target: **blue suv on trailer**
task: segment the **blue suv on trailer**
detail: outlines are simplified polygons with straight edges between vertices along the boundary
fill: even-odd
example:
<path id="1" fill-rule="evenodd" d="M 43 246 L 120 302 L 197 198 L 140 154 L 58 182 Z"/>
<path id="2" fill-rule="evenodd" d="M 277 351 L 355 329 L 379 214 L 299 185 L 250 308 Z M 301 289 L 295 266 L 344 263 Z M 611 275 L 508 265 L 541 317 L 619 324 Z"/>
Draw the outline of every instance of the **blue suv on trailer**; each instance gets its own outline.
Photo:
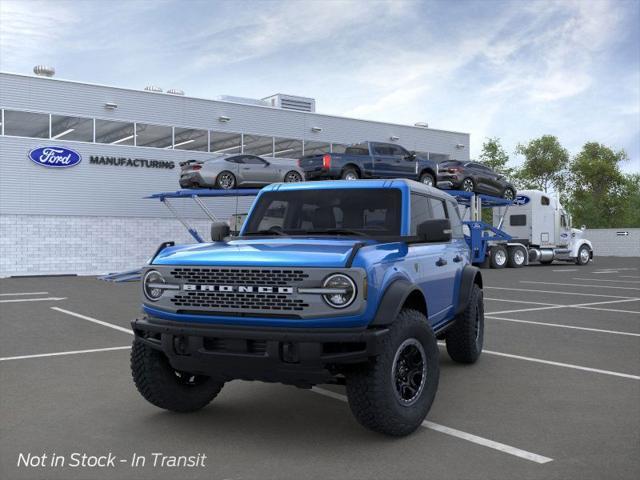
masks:
<path id="1" fill-rule="evenodd" d="M 444 339 L 451 359 L 464 363 L 475 363 L 482 350 L 484 317 L 481 273 L 471 264 L 455 199 L 442 191 L 411 180 L 365 180 L 274 184 L 262 189 L 257 197 L 238 237 L 229 237 L 227 224 L 213 224 L 213 243 L 178 246 L 164 243 L 142 272 L 143 316 L 131 322 L 135 335 L 131 358 L 133 379 L 143 397 L 160 408 L 181 412 L 194 411 L 206 406 L 219 393 L 225 382 L 237 379 L 279 382 L 304 388 L 323 383 L 345 384 L 351 410 L 361 425 L 388 435 L 408 435 L 421 424 L 433 403 L 439 380 L 437 339 Z"/>

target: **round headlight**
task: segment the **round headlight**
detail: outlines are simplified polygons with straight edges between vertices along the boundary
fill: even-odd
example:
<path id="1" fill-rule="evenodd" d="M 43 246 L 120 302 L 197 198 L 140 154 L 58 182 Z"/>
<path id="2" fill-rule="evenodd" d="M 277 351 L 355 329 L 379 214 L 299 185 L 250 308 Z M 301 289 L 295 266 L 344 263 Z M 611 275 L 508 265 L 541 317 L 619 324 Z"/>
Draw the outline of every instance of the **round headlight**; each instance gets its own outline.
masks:
<path id="1" fill-rule="evenodd" d="M 155 270 L 149 270 L 145 275 L 143 279 L 143 291 L 146 298 L 152 301 L 156 301 L 164 294 L 164 289 L 159 286 L 166 283 L 164 279 L 160 273 Z"/>
<path id="2" fill-rule="evenodd" d="M 326 278 L 323 285 L 324 288 L 332 291 L 327 293 L 323 294 L 323 298 L 327 304 L 334 308 L 345 308 L 352 304 L 357 294 L 356 287 L 352 279 L 346 275 L 340 274 L 333 274 Z"/>

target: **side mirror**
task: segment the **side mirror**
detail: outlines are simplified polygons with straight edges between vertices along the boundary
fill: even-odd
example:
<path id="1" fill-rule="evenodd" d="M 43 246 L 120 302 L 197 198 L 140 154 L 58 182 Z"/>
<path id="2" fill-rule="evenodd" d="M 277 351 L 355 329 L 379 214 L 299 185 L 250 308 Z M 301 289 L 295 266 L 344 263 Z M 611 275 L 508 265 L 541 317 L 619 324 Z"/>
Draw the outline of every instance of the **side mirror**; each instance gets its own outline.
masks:
<path id="1" fill-rule="evenodd" d="M 414 151 L 410 151 L 405 157 L 406 160 L 411 161 L 415 159 L 416 157 L 416 152 Z"/>
<path id="2" fill-rule="evenodd" d="M 417 235 L 421 242 L 432 243 L 443 243 L 451 241 L 452 235 L 450 219 L 434 219 L 432 220 L 428 220 L 421 223 L 417 226 Z"/>
<path id="3" fill-rule="evenodd" d="M 230 235 L 230 229 L 229 225 L 225 222 L 213 222 L 211 228 L 211 238 L 213 242 L 218 242 L 222 240 Z"/>

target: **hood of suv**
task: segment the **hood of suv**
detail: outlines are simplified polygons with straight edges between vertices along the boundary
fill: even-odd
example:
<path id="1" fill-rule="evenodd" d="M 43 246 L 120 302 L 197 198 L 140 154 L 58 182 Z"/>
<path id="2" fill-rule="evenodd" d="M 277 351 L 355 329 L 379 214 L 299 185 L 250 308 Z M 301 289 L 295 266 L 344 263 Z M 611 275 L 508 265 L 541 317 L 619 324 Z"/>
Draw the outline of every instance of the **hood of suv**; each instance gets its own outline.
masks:
<path id="1" fill-rule="evenodd" d="M 363 240 L 357 239 L 311 238 L 297 239 L 293 237 L 276 238 L 242 239 L 216 243 L 169 247 L 164 249 L 153 261 L 153 265 L 248 266 L 264 267 L 269 266 L 332 267 L 344 267 L 352 250 L 354 244 Z"/>

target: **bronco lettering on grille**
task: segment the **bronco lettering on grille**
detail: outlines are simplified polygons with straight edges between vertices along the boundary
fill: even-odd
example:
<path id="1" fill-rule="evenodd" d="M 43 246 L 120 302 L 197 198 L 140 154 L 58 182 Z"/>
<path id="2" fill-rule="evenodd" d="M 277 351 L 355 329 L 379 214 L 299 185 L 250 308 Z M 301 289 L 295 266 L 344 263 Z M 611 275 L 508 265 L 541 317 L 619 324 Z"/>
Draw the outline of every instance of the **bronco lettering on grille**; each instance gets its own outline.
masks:
<path id="1" fill-rule="evenodd" d="M 232 285 L 204 285 L 184 284 L 182 288 L 185 291 L 213 292 L 234 293 L 255 293 L 274 294 L 272 293 L 281 294 L 294 294 L 294 287 L 288 287 L 254 286 Z"/>

